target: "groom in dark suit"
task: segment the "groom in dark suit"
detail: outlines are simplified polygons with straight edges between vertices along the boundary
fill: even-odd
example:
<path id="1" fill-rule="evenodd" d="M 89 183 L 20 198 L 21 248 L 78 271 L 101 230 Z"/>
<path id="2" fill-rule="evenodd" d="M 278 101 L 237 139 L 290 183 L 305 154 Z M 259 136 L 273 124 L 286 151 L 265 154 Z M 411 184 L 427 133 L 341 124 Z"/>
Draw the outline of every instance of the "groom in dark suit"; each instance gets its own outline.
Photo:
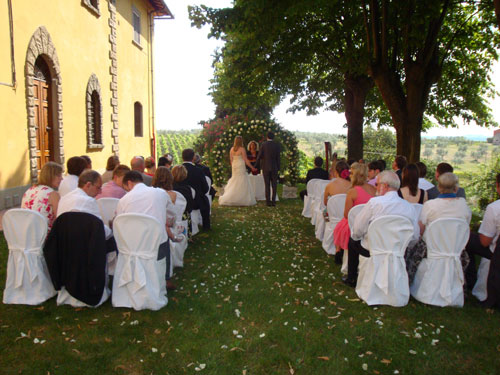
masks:
<path id="1" fill-rule="evenodd" d="M 281 149 L 279 144 L 274 141 L 274 134 L 270 130 L 267 134 L 267 140 L 262 144 L 256 159 L 256 165 L 260 165 L 261 171 L 262 169 L 265 184 L 266 206 L 275 206 L 278 177 L 278 173 L 280 169 L 280 155 Z M 272 198 L 271 195 L 271 187 L 272 189 Z"/>
<path id="2" fill-rule="evenodd" d="M 193 149 L 186 149 L 182 151 L 183 165 L 188 172 L 187 177 L 184 182 L 195 190 L 194 209 L 200 209 L 203 223 L 203 229 L 210 229 L 210 204 L 206 194 L 209 188 L 205 175 L 202 170 L 196 167 L 193 161 L 195 154 Z"/>

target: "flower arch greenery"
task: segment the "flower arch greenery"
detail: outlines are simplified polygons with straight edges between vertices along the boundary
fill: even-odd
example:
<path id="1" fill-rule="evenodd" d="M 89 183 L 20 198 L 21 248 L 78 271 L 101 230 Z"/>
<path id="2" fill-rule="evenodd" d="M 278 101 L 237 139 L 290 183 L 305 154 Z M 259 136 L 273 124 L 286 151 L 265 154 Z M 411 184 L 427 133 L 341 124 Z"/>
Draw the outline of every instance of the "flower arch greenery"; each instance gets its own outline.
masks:
<path id="1" fill-rule="evenodd" d="M 225 184 L 229 178 L 230 172 L 229 152 L 237 135 L 242 135 L 245 147 L 253 140 L 260 144 L 266 140 L 267 131 L 272 131 L 275 135 L 275 139 L 281 146 L 281 165 L 280 176 L 284 177 L 286 183 L 293 186 L 297 183 L 298 175 L 299 153 L 296 139 L 293 133 L 284 129 L 278 124 L 272 121 L 257 120 L 245 121 L 240 121 L 235 117 L 226 117 L 226 118 L 214 120 L 203 125 L 203 129 L 198 137 L 195 147 L 197 152 L 203 156 L 204 163 L 210 167 L 214 181 L 212 182 L 217 186 L 221 186 Z"/>

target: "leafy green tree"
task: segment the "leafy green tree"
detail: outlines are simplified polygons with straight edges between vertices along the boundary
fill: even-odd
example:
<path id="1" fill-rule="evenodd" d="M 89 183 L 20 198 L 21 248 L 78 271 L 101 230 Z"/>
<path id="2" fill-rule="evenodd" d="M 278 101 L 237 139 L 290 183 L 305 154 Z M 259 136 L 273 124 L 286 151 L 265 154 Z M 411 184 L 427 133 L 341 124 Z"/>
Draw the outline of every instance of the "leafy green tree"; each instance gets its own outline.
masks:
<path id="1" fill-rule="evenodd" d="M 193 25 L 200 26 L 207 23 L 211 24 L 211 36 L 227 40 L 222 55 L 224 69 L 216 79 L 213 95 L 215 101 L 222 97 L 234 100 L 235 88 L 242 82 L 245 87 L 256 82 L 259 89 L 267 82 L 273 92 L 292 96 L 292 111 L 306 110 L 308 114 L 316 114 L 322 108 L 345 113 L 348 132 L 347 140 L 350 158 L 362 159 L 363 128 L 366 102 L 370 103 L 370 117 L 389 117 L 381 105 L 381 99 L 375 93 L 369 95 L 374 82 L 367 75 L 367 52 L 362 43 L 364 32 L 361 11 L 352 12 L 350 3 L 342 1 L 318 0 L 236 0 L 233 8 L 214 9 L 203 6 L 188 8 Z"/>
<path id="2" fill-rule="evenodd" d="M 378 0 L 364 1 L 362 8 L 365 16 L 366 44 L 370 54 L 369 74 L 374 81 L 391 115 L 398 141 L 397 152 L 406 156 L 411 161 L 417 161 L 420 155 L 420 134 L 423 128 L 424 114 L 431 115 L 442 125 L 454 127 L 456 117 L 461 117 L 467 122 L 473 121 L 481 125 L 493 123 L 492 116 L 485 97 L 494 93 L 488 76 L 493 61 L 497 59 L 498 33 L 493 27 L 495 21 L 491 2 L 436 0 L 414 0 L 400 1 Z"/>
<path id="3" fill-rule="evenodd" d="M 433 149 L 428 147 L 429 146 L 427 146 L 424 151 L 424 157 L 428 159 L 429 158 L 433 155 Z"/>

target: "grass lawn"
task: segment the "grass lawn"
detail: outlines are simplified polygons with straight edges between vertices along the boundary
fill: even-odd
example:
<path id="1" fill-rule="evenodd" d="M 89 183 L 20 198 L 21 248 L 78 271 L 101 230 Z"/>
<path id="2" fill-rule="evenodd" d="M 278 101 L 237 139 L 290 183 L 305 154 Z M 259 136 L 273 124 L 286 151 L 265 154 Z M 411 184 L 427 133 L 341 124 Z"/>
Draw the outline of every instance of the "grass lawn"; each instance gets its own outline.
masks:
<path id="1" fill-rule="evenodd" d="M 112 308 L 110 301 L 97 309 L 57 307 L 54 299 L 35 307 L 0 304 L 0 374 L 293 374 L 500 374 L 500 316 L 498 312 L 486 311 L 469 295 L 463 309 L 426 306 L 413 300 L 405 308 L 370 307 L 359 301 L 354 291 L 340 283 L 340 271 L 314 237 L 312 224 L 301 216 L 302 202 L 298 200 L 279 201 L 277 208 L 268 208 L 262 202 L 251 208 L 220 208 L 214 205 L 212 232 L 199 234 L 186 252 L 184 268 L 176 271 L 177 290 L 169 294 L 169 305 L 157 312 Z M 3 293 L 8 252 L 4 238 L 0 235 L 0 287 Z"/>

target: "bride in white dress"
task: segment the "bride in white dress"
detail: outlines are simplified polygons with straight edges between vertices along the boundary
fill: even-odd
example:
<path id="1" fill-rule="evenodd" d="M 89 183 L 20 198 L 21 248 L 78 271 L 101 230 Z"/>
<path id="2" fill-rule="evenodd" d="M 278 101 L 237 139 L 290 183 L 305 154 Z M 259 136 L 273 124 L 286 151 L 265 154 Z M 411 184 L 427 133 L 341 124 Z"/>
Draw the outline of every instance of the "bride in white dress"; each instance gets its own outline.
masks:
<path id="1" fill-rule="evenodd" d="M 255 169 L 247 159 L 246 151 L 243 145 L 243 141 L 241 136 L 236 136 L 233 146 L 230 151 L 230 160 L 232 168 L 232 176 L 224 189 L 224 194 L 219 199 L 219 205 L 224 206 L 250 206 L 256 204 L 255 195 L 246 170 L 245 165 L 246 165 L 253 170 Z"/>

